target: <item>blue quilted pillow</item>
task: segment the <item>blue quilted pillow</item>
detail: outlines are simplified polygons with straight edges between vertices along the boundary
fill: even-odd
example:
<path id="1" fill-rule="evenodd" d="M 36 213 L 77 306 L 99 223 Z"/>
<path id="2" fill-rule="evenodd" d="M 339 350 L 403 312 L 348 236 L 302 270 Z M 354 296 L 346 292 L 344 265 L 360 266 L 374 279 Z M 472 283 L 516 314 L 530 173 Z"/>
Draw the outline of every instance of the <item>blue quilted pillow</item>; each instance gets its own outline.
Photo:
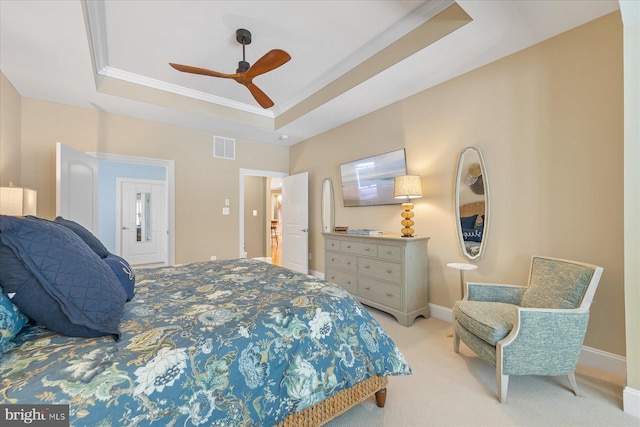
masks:
<path id="1" fill-rule="evenodd" d="M 127 261 L 116 255 L 110 253 L 104 260 L 109 266 L 115 274 L 118 280 L 124 289 L 127 295 L 127 301 L 130 301 L 134 297 L 135 275 L 133 269 Z"/>
<path id="2" fill-rule="evenodd" d="M 112 270 L 75 233 L 65 227 L 50 221 L 34 218 L 9 217 L 0 215 L 0 240 L 1 266 L 0 283 L 5 293 L 15 292 L 12 302 L 26 315 L 45 327 L 68 336 L 92 337 L 112 334 L 119 338 L 118 326 L 126 298 L 126 294 Z"/>
<path id="3" fill-rule="evenodd" d="M 473 216 L 463 217 L 460 218 L 461 226 L 462 229 L 473 229 L 475 226 L 476 219 L 477 215 L 471 215 Z"/>
<path id="4" fill-rule="evenodd" d="M 87 229 L 81 225 L 73 221 L 72 221 L 59 216 L 55 218 L 54 222 L 58 224 L 62 225 L 68 228 L 76 234 L 101 258 L 106 258 L 109 254 L 109 252 L 100 240 Z"/>
<path id="5" fill-rule="evenodd" d="M 11 341 L 20 330 L 24 326 L 27 324 L 29 319 L 17 308 L 5 294 L 0 293 L 0 356 L 10 345 Z"/>

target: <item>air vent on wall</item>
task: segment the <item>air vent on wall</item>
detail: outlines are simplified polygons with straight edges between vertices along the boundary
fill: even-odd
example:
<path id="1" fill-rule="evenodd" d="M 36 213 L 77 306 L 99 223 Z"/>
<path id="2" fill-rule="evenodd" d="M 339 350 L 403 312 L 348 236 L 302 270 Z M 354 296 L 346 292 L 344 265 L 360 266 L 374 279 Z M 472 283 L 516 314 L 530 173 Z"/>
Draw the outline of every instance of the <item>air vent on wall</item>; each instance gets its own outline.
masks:
<path id="1" fill-rule="evenodd" d="M 235 139 L 230 138 L 226 138 L 218 136 L 214 136 L 214 145 L 213 149 L 215 158 L 235 159 Z"/>

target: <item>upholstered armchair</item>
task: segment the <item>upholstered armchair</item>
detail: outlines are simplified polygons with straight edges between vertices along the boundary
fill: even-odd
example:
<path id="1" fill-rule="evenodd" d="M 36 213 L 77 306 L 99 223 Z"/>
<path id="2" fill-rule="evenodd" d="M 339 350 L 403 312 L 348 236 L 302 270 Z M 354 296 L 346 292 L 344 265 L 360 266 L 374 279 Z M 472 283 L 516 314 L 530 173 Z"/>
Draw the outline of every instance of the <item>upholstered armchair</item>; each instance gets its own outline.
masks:
<path id="1" fill-rule="evenodd" d="M 506 402 L 509 375 L 541 375 L 550 376 L 567 375 L 575 394 L 580 395 L 574 375 L 587 327 L 590 306 L 603 270 L 598 266 L 566 260 L 534 256 L 531 262 L 528 285 L 522 286 L 473 283 L 466 282 L 466 297 L 455 304 L 453 311 L 453 350 L 458 354 L 460 339 L 482 359 L 496 367 L 497 389 L 500 402 Z"/>

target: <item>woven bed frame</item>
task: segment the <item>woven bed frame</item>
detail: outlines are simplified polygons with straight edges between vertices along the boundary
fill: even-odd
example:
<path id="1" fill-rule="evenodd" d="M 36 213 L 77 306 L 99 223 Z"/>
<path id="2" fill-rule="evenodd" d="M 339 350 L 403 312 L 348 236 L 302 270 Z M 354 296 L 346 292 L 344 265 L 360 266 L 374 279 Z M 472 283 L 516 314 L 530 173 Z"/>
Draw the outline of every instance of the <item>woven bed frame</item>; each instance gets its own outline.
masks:
<path id="1" fill-rule="evenodd" d="M 460 206 L 460 217 L 466 217 L 474 215 L 485 215 L 485 201 L 479 201 L 470 203 Z"/>
<path id="2" fill-rule="evenodd" d="M 386 399 L 386 386 L 388 382 L 388 377 L 383 377 L 375 376 L 338 393 L 323 401 L 309 407 L 301 411 L 290 415 L 277 425 L 277 427 L 287 427 L 320 426 L 326 423 L 347 411 L 375 394 L 377 407 L 384 407 Z"/>

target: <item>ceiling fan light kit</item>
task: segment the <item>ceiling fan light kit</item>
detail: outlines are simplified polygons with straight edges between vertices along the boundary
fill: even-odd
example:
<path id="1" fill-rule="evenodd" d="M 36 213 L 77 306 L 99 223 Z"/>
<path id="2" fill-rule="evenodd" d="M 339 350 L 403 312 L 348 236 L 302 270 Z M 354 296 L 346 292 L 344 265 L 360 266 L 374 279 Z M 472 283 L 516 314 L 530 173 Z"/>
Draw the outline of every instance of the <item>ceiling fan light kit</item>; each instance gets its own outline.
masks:
<path id="1" fill-rule="evenodd" d="M 238 29 L 236 32 L 236 40 L 243 46 L 243 55 L 242 60 L 238 62 L 238 67 L 235 74 L 228 74 L 202 68 L 179 64 L 169 63 L 175 70 L 195 74 L 205 75 L 213 77 L 228 78 L 232 79 L 248 88 L 251 93 L 258 103 L 264 108 L 269 108 L 274 105 L 273 101 L 260 89 L 252 82 L 253 78 L 270 71 L 284 64 L 290 60 L 291 56 L 285 51 L 278 49 L 271 50 L 259 59 L 251 66 L 245 59 L 245 46 L 251 43 L 252 39 L 250 31 L 245 29 Z"/>

